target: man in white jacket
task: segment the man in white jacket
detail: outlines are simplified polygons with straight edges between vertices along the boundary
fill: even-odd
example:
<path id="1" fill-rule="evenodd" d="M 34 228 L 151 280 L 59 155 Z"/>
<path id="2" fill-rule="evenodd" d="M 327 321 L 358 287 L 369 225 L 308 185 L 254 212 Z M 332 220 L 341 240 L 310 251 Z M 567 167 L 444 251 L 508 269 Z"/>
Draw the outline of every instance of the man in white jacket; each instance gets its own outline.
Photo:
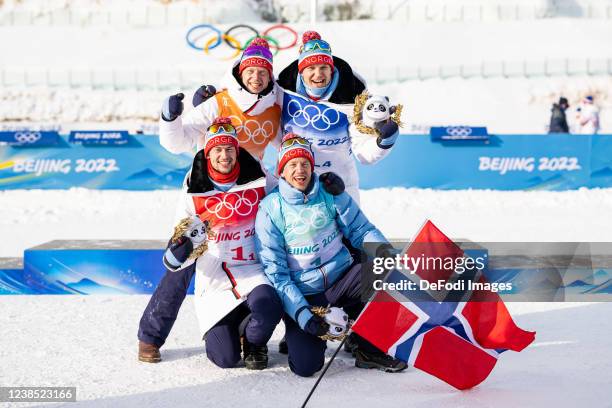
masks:
<path id="1" fill-rule="evenodd" d="M 183 94 L 172 95 L 164 101 L 159 127 L 161 145 L 169 151 L 178 154 L 202 149 L 207 127 L 219 116 L 230 117 L 236 129 L 240 147 L 245 149 L 253 156 L 261 160 L 267 145 L 271 142 L 278 146 L 282 137 L 280 133 L 280 108 L 277 101 L 280 90 L 273 78 L 272 64 L 273 60 L 267 41 L 258 37 L 245 50 L 240 60 L 236 61 L 231 71 L 221 82 L 222 90 L 213 96 L 205 95 L 209 98 L 183 115 Z"/>
<path id="2" fill-rule="evenodd" d="M 347 192 L 359 204 L 359 180 L 353 155 L 363 164 L 373 164 L 387 156 L 394 145 L 399 134 L 397 124 L 389 119 L 375 124 L 377 135 L 363 134 L 349 119 L 353 114 L 355 98 L 366 89 L 366 82 L 353 71 L 348 63 L 332 54 L 330 45 L 315 31 L 307 31 L 303 36 L 299 58 L 293 62 L 280 73 L 277 82 L 283 89 L 279 102 L 282 106 L 282 124 L 284 133 L 294 133 L 308 140 L 311 144 L 315 159 L 315 171 L 319 173 L 334 172 L 344 180 Z"/>
<path id="3" fill-rule="evenodd" d="M 209 359 L 221 368 L 235 367 L 240 361 L 242 350 L 247 369 L 262 369 L 268 367 L 267 343 L 282 315 L 282 303 L 264 273 L 255 251 L 254 232 L 255 219 L 260 201 L 271 186 L 258 161 L 239 145 L 236 132 L 229 118 L 217 118 L 211 125 L 204 140 L 204 148 L 197 153 L 181 197 L 182 201 L 180 219 L 194 219 L 209 226 L 210 230 L 206 243 L 208 249 L 200 255 L 189 237 L 182 236 L 171 241 L 163 259 L 168 271 L 149 302 L 140 322 L 139 333 L 139 360 L 146 362 L 157 362 L 161 360 L 159 351 L 171 329 L 183 301 L 192 276 L 196 274 L 194 300 L 201 333 L 206 342 L 206 352 Z"/>

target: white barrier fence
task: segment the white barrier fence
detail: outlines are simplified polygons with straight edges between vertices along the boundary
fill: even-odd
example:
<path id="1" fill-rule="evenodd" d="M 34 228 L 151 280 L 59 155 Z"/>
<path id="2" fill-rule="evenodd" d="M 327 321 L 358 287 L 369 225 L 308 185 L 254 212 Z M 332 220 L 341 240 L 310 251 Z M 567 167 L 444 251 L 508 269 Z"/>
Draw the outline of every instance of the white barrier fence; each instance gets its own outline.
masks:
<path id="1" fill-rule="evenodd" d="M 105 89 L 120 90 L 124 89 L 151 90 L 195 89 L 208 79 L 221 77 L 224 72 L 206 71 L 199 69 L 97 69 L 74 68 L 68 70 L 44 69 L 2 68 L 0 72 L 0 86 L 6 88 L 42 86 L 47 87 Z M 405 66 L 364 68 L 358 71 L 370 82 L 376 83 L 397 82 L 413 80 L 460 78 L 523 78 L 569 76 L 599 76 L 612 75 L 612 59 L 547 59 L 538 61 L 523 61 L 515 62 L 509 61 L 487 62 L 475 65 Z"/>
<path id="2" fill-rule="evenodd" d="M 508 2 L 498 3 L 493 1 L 474 4 L 449 1 L 427 2 L 416 4 L 410 2 L 362 1 L 352 7 L 350 12 L 339 13 L 319 6 L 317 14 L 317 21 L 333 19 L 379 19 L 412 22 L 477 22 L 529 20 L 562 17 L 597 19 L 612 19 L 612 2 L 606 1 L 579 2 L 571 1 L 560 1 Z M 233 8 L 228 5 L 210 7 L 207 3 L 185 2 L 168 5 L 156 3 L 136 8 L 127 8 L 79 7 L 55 9 L 36 9 L 18 8 L 9 10 L 0 6 L 0 26 L 40 25 L 53 26 L 69 25 L 98 26 L 160 27 L 165 26 L 182 27 L 202 23 L 251 22 L 259 18 L 250 7 Z M 311 0 L 303 0 L 284 4 L 275 11 L 277 18 L 292 23 L 311 21 Z"/>

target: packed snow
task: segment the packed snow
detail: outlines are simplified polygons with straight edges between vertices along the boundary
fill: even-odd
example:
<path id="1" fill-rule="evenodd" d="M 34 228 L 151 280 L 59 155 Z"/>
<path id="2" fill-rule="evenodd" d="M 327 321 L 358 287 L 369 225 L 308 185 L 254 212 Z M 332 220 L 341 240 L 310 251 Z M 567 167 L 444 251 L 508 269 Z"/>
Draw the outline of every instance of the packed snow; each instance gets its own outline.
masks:
<path id="1" fill-rule="evenodd" d="M 163 361 L 157 365 L 137 362 L 137 324 L 148 300 L 147 296 L 108 297 L 104 296 L 2 296 L 0 300 L 0 324 L 3 328 L 0 375 L 2 385 L 77 386 L 77 402 L 59 406 L 116 407 L 262 407 L 300 407 L 316 378 L 301 378 L 289 372 L 286 356 L 276 353 L 282 330 L 279 326 L 269 345 L 271 368 L 256 373 L 242 368 L 221 370 L 207 360 L 203 344 L 199 339 L 192 299 L 188 297 L 162 353 Z M 521 311 L 522 304 L 509 304 L 518 326 L 537 331 L 536 341 L 521 353 L 504 352 L 492 374 L 484 383 L 474 389 L 461 392 L 422 372 L 411 368 L 400 374 L 388 374 L 373 370 L 367 371 L 354 367 L 353 358 L 341 351 L 309 403 L 310 407 L 380 407 L 403 406 L 433 407 L 448 406 L 490 407 L 586 406 L 593 407 L 609 406 L 609 385 L 612 381 L 609 344 L 610 326 L 604 323 L 612 311 L 612 304 L 539 304 Z M 328 343 L 328 358 L 338 343 Z M 7 406 L 28 406 L 22 403 Z"/>

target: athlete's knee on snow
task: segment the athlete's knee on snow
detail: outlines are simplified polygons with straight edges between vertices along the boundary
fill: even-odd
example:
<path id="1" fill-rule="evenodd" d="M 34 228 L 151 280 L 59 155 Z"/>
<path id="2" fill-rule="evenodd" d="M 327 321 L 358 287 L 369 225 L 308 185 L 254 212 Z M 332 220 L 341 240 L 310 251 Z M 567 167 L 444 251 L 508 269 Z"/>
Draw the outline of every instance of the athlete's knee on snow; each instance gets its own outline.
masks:
<path id="1" fill-rule="evenodd" d="M 207 356 L 210 361 L 220 368 L 232 368 L 236 367 L 241 360 L 240 352 L 227 352 L 223 353 L 216 350 L 207 350 Z"/>
<path id="2" fill-rule="evenodd" d="M 289 358 L 289 366 L 292 372 L 299 376 L 304 377 L 309 377 L 313 375 L 318 371 L 322 369 L 324 362 L 324 354 L 319 357 L 307 356 L 303 356 L 299 357 L 291 356 Z"/>

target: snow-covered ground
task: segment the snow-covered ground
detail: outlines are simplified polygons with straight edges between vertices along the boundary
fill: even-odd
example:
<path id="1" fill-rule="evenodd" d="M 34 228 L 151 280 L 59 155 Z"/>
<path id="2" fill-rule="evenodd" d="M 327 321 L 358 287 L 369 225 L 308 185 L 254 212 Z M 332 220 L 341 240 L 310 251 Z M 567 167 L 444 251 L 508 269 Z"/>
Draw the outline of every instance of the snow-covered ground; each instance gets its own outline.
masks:
<path id="1" fill-rule="evenodd" d="M 362 207 L 367 216 L 376 224 L 387 237 L 408 240 L 414 235 L 426 219 L 430 219 L 451 237 L 483 242 L 564 241 L 569 242 L 612 241 L 612 189 L 584 189 L 562 192 L 532 191 L 496 191 L 478 190 L 446 191 L 396 188 L 367 190 L 362 191 Z M 24 249 L 56 239 L 166 239 L 171 235 L 172 224 L 179 191 L 130 192 L 126 191 L 98 191 L 83 189 L 65 190 L 0 191 L 0 236 L 4 237 L 0 249 L 0 257 L 21 257 Z"/>
<path id="2" fill-rule="evenodd" d="M 0 381 L 1 385 L 76 386 L 78 404 L 66 403 L 66 407 L 80 406 L 97 407 L 256 407 L 299 407 L 316 380 L 297 377 L 289 371 L 286 357 L 277 353 L 277 347 L 282 331 L 278 328 L 270 343 L 270 368 L 258 373 L 241 368 L 220 370 L 207 360 L 202 342 L 198 341 L 198 331 L 191 296 L 187 299 L 162 353 L 163 362 L 155 365 L 138 362 L 136 332 L 140 316 L 148 300 L 147 296 L 2 296 L 0 300 L 0 324 L 3 328 L 0 343 Z M 499 407 L 610 407 L 609 387 L 612 382 L 609 339 L 612 333 L 609 322 L 612 304 L 513 304 L 508 305 L 520 327 L 537 331 L 536 341 L 521 353 L 508 352 L 503 354 L 492 374 L 484 383 L 472 390 L 461 392 L 422 372 L 411 368 L 399 375 L 354 368 L 352 357 L 341 351 L 310 402 L 309 407 Z M 329 343 L 328 358 L 333 351 L 335 343 Z"/>
<path id="3" fill-rule="evenodd" d="M 3 332 L 0 342 L 0 381 L 1 385 L 77 386 L 78 406 L 111 407 L 187 407 L 191 406 L 222 407 L 274 407 L 299 406 L 316 379 L 301 379 L 289 372 L 286 357 L 275 352 L 283 330 L 279 327 L 270 343 L 271 369 L 255 373 L 242 368 L 221 371 L 208 361 L 198 331 L 191 296 L 187 300 L 163 350 L 163 362 L 154 366 L 136 360 L 138 322 L 149 296 L 0 296 L 0 326 Z M 432 377 L 414 369 L 395 375 L 356 369 L 350 356 L 341 352 L 311 402 L 311 407 L 366 406 L 419 406 L 533 407 L 547 405 L 558 407 L 609 406 L 608 388 L 612 380 L 612 363 L 609 346 L 612 329 L 608 322 L 612 304 L 528 303 L 508 303 L 520 327 L 537 331 L 536 342 L 521 353 L 503 353 L 491 377 L 475 389 L 460 393 Z M 389 237 L 410 238 L 427 217 L 451 236 L 483 241 L 612 241 L 612 189 L 549 192 L 440 191 L 398 188 L 362 191 L 363 210 Z M 177 191 L 131 192 L 75 189 L 66 191 L 0 191 L 0 233 L 3 237 L 0 256 L 19 256 L 25 248 L 54 239 L 165 239 L 169 234 L 177 196 Z"/>

